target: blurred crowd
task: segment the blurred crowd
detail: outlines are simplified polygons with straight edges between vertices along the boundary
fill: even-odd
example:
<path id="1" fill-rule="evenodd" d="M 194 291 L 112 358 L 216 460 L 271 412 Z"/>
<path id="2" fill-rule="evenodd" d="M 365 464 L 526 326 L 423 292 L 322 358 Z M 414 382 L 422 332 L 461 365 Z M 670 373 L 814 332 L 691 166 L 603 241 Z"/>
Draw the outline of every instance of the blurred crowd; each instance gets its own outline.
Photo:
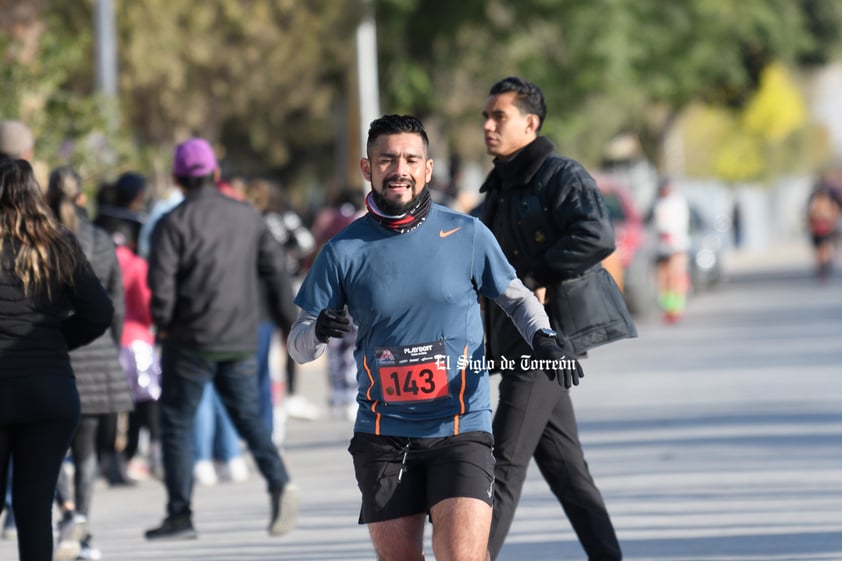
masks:
<path id="1" fill-rule="evenodd" d="M 60 472 L 55 500 L 55 559 L 100 559 L 101 553 L 94 544 L 88 518 L 95 481 L 101 477 L 111 486 L 125 486 L 150 477 L 163 479 L 159 401 L 161 394 L 161 363 L 150 312 L 150 289 L 146 281 L 152 233 L 157 222 L 183 201 L 185 193 L 175 184 L 155 195 L 144 170 L 124 170 L 115 180 L 92 186 L 71 165 L 50 169 L 48 183 L 42 186 L 45 201 L 63 226 L 73 232 L 116 308 L 111 328 L 91 343 L 70 353 L 81 402 L 81 419 Z M 356 405 L 356 373 L 353 357 L 354 335 L 331 341 L 328 357 L 329 402 L 316 404 L 298 392 L 296 365 L 284 351 L 286 336 L 266 312 L 258 330 L 258 387 L 262 417 L 271 429 L 273 442 L 280 446 L 283 442 L 287 417 L 312 420 L 325 416 L 352 421 Z M 348 187 L 337 193 L 317 212 L 294 208 L 281 183 L 265 178 L 225 177 L 216 182 L 221 194 L 250 204 L 259 212 L 285 257 L 286 272 L 296 288 L 318 251 L 331 237 L 362 214 L 363 192 Z M 244 443 L 211 381 L 207 383 L 196 415 L 193 434 L 194 480 L 203 486 L 249 479 L 251 467 L 244 454 Z M 0 154 L 12 159 L 31 159 L 34 142 L 30 130 L 21 121 L 0 121 Z M 2 538 L 14 540 L 18 535 L 12 504 L 12 484 L 6 486 Z M 452 186 L 447 196 L 455 203 L 455 191 Z"/>
<path id="2" fill-rule="evenodd" d="M 74 233 L 116 308 L 111 329 L 88 345 L 70 354 L 81 400 L 82 417 L 60 472 L 56 494 L 55 559 L 99 559 L 102 553 L 95 547 L 88 519 L 95 480 L 102 478 L 111 486 L 126 486 L 151 477 L 163 479 L 159 401 L 161 394 L 161 360 L 149 311 L 151 294 L 147 279 L 152 233 L 159 220 L 183 201 L 186 193 L 174 183 L 162 190 L 153 189 L 145 170 L 124 170 L 112 181 L 93 185 L 70 165 L 52 168 L 43 188 L 45 200 L 61 224 Z M 327 357 L 329 394 L 327 404 L 314 403 L 298 391 L 296 364 L 285 351 L 286 335 L 265 310 L 258 332 L 258 385 L 261 415 L 271 429 L 273 443 L 283 444 L 287 418 L 314 420 L 324 417 L 353 421 L 356 410 L 356 369 L 353 355 L 355 332 L 329 341 Z M 249 203 L 259 212 L 285 257 L 286 271 L 296 289 L 322 246 L 333 236 L 364 213 L 363 192 L 350 187 L 339 190 L 320 209 L 295 208 L 282 184 L 266 177 L 220 177 L 216 187 L 227 197 Z M 196 414 L 192 441 L 195 483 L 202 485 L 245 481 L 251 476 L 243 441 L 211 381 L 207 382 Z M 8 158 L 32 160 L 35 138 L 24 122 L 0 120 L 0 153 Z M 468 212 L 474 200 L 461 189 L 461 164 L 453 160 L 447 180 L 430 186 L 437 203 Z M 2 538 L 14 540 L 18 534 L 13 512 L 10 468 L 3 515 Z"/>

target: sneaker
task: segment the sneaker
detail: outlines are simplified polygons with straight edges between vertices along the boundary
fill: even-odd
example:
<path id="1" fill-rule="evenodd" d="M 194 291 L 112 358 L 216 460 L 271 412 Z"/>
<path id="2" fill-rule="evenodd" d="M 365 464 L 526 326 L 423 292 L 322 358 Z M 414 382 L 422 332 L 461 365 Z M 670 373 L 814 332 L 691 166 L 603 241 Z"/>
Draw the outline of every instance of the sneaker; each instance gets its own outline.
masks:
<path id="1" fill-rule="evenodd" d="M 92 537 L 89 533 L 80 541 L 80 550 L 76 558 L 77 561 L 99 561 L 102 557 L 101 551 L 95 548 L 91 545 Z"/>
<path id="2" fill-rule="evenodd" d="M 245 460 L 241 455 L 228 461 L 222 468 L 222 472 L 225 479 L 234 482 L 243 482 L 249 480 L 250 473 Z"/>
<path id="3" fill-rule="evenodd" d="M 288 417 L 293 418 L 310 421 L 317 420 L 321 414 L 319 407 L 314 404 L 304 396 L 292 395 L 285 398 L 285 408 Z"/>
<path id="4" fill-rule="evenodd" d="M 75 561 L 77 558 L 81 550 L 81 544 L 77 541 L 60 541 L 54 549 L 53 561 Z"/>
<path id="5" fill-rule="evenodd" d="M 57 542 L 54 553 L 54 561 L 74 561 L 78 556 L 81 550 L 81 540 L 87 533 L 87 518 L 83 515 L 69 511 L 64 513 L 58 524 L 58 535 Z"/>
<path id="6" fill-rule="evenodd" d="M 668 324 L 674 324 L 678 322 L 682 319 L 682 313 L 678 312 L 666 312 L 664 315 L 664 321 Z"/>
<path id="7" fill-rule="evenodd" d="M 211 460 L 200 460 L 195 462 L 194 467 L 194 478 L 199 485 L 208 486 L 215 486 L 218 482 L 218 478 L 214 464 Z"/>
<path id="8" fill-rule="evenodd" d="M 126 472 L 129 478 L 135 481 L 144 481 L 149 479 L 151 475 L 151 471 L 147 462 L 140 458 L 133 458 L 127 463 Z"/>
<path id="9" fill-rule="evenodd" d="M 172 515 L 165 518 L 160 527 L 145 531 L 145 536 L 147 540 L 166 539 L 196 539 L 198 535 L 194 528 L 189 514 L 183 514 L 179 515 Z"/>
<path id="10" fill-rule="evenodd" d="M 297 522 L 298 500 L 298 490 L 295 484 L 287 483 L 281 492 L 273 491 L 271 494 L 271 516 L 270 525 L 268 531 L 271 536 L 280 536 L 288 533 L 294 529 Z"/>

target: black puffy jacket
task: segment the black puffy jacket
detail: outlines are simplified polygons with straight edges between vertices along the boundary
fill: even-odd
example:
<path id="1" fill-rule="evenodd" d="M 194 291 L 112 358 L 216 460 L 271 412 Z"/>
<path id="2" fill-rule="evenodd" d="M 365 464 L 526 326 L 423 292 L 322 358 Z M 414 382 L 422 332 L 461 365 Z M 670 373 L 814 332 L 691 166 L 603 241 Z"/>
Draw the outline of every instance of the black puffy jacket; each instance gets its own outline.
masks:
<path id="1" fill-rule="evenodd" d="M 580 275 L 600 264 L 615 249 L 615 235 L 603 198 L 590 174 L 577 161 L 554 154 L 552 142 L 543 137 L 538 137 L 508 161 L 495 160 L 493 169 L 480 189 L 486 195 L 480 218 L 493 232 L 520 279 L 531 289 L 548 286 Z M 492 304 L 485 307 L 488 355 L 497 363 L 502 355 L 510 359 L 531 353 L 531 349 L 519 334 L 511 321 L 500 308 Z"/>
<path id="2" fill-rule="evenodd" d="M 111 302 L 90 266 L 81 256 L 75 273 L 74 286 L 53 287 L 52 298 L 32 298 L 25 294 L 19 278 L 13 272 L 10 264 L 14 257 L 14 242 L 5 238 L 0 255 L 0 377 L 49 376 L 74 377 L 67 351 L 90 342 L 105 331 L 112 320 L 114 310 Z"/>
<path id="3" fill-rule="evenodd" d="M 111 328 L 89 344 L 71 352 L 70 356 L 80 397 L 82 414 L 89 415 L 124 412 L 132 409 L 133 404 L 126 376 L 119 362 L 120 340 L 125 313 L 122 279 L 119 263 L 116 256 L 115 245 L 108 233 L 88 221 L 87 217 L 81 216 L 76 236 L 97 277 L 110 296 L 114 310 Z"/>

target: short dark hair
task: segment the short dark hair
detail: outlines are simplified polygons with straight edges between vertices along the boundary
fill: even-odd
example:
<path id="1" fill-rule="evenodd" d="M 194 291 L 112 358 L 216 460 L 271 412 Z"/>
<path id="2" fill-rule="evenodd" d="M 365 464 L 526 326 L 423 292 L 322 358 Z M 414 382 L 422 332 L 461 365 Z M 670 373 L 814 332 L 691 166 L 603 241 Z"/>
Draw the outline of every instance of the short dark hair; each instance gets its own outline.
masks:
<path id="1" fill-rule="evenodd" d="M 492 86 L 489 91 L 489 95 L 498 95 L 511 92 L 516 93 L 516 105 L 521 112 L 525 114 L 534 114 L 539 117 L 538 131 L 540 131 L 546 116 L 547 110 L 544 95 L 538 86 L 522 78 L 514 76 L 510 76 L 499 81 Z"/>
<path id="2" fill-rule="evenodd" d="M 391 135 L 403 133 L 415 133 L 420 135 L 424 143 L 425 150 L 429 149 L 429 140 L 423 124 L 420 120 L 413 116 L 409 115 L 403 115 L 392 114 L 385 115 L 373 121 L 370 125 L 366 147 L 368 156 L 371 150 L 378 137 L 385 135 Z"/>
<path id="3" fill-rule="evenodd" d="M 194 177 L 174 176 L 174 180 L 176 184 L 184 188 L 185 190 L 190 191 L 207 186 L 216 186 L 214 172 L 206 175 Z"/>

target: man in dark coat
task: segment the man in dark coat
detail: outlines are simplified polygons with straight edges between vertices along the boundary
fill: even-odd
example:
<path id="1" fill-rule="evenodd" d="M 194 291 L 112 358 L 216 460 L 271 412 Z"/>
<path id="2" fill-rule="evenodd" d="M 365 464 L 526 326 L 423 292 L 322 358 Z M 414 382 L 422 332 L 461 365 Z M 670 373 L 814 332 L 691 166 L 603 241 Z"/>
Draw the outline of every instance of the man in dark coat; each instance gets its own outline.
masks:
<path id="1" fill-rule="evenodd" d="M 267 289 L 269 311 L 277 325 L 291 324 L 290 310 L 282 303 L 291 290 L 285 267 L 285 255 L 269 231 L 264 220 L 250 204 L 227 197 L 218 190 L 219 171 L 214 151 L 205 139 L 193 138 L 176 147 L 172 178 L 186 192 L 184 201 L 159 220 L 152 235 L 148 280 L 152 296 L 150 310 L 161 343 L 162 391 L 160 401 L 163 460 L 168 497 L 167 516 L 162 525 L 146 532 L 146 539 L 197 537 L 192 522 L 193 451 L 190 444 L 195 414 L 207 380 L 212 380 L 238 432 L 247 443 L 260 472 L 267 481 L 271 502 L 270 535 L 282 535 L 294 529 L 297 512 L 297 494 L 265 422 L 259 417 L 256 350 L 260 314 L 259 285 Z"/>
<path id="2" fill-rule="evenodd" d="M 604 202 L 592 177 L 578 162 L 553 154 L 554 146 L 539 134 L 547 109 L 541 89 L 520 78 L 507 78 L 492 86 L 484 111 L 484 136 L 488 154 L 494 156 L 494 167 L 480 190 L 487 194 L 480 217 L 494 233 L 521 280 L 540 297 L 560 298 L 561 281 L 582 278 L 591 297 L 570 307 L 570 314 L 582 322 L 600 322 L 605 319 L 605 324 L 587 326 L 581 333 L 558 333 L 571 355 L 634 332 L 627 310 L 617 301 L 618 289 L 607 280 L 599 262 L 614 250 L 614 234 Z M 563 508 L 591 561 L 620 561 L 621 550 L 605 505 L 588 469 L 579 440 L 569 389 L 579 379 L 575 378 L 561 385 L 521 366 L 519 357 L 532 354 L 503 310 L 493 305 L 485 306 L 487 356 L 496 364 L 504 364 L 502 358 L 516 358 L 515 367 L 502 371 L 499 402 L 493 423 L 495 466 L 494 508 L 489 548 L 492 558 L 497 557 L 510 527 L 532 456 Z M 588 317 L 606 298 L 616 306 L 606 312 L 606 318 Z M 546 305 L 553 327 L 560 331 L 564 320 L 553 305 Z M 612 290 L 600 294 L 603 285 Z"/>

